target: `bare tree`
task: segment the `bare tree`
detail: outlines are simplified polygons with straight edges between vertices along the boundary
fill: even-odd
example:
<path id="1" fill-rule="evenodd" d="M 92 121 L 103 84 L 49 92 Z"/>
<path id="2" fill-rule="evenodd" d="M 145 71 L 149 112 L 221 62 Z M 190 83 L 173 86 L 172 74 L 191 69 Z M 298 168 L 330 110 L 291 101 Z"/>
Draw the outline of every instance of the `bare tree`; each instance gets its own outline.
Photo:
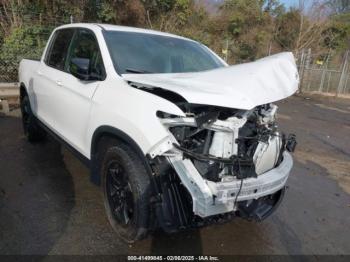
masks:
<path id="1" fill-rule="evenodd" d="M 298 37 L 296 42 L 295 49 L 296 54 L 303 49 L 308 48 L 313 45 L 320 43 L 323 39 L 322 32 L 326 27 L 328 22 L 327 17 L 327 8 L 326 4 L 319 1 L 312 1 L 306 10 L 305 5 L 305 0 L 299 0 L 299 6 L 300 20 Z"/>
<path id="2" fill-rule="evenodd" d="M 338 14 L 349 12 L 350 12 L 350 1 L 348 0 L 328 0 L 326 3 L 331 9 L 332 12 Z"/>

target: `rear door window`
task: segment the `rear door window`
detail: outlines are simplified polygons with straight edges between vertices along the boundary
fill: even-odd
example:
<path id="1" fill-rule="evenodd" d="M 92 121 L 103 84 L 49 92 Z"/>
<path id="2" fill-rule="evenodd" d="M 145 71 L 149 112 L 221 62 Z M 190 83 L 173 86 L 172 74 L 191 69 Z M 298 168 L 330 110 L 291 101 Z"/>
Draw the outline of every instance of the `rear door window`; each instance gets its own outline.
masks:
<path id="1" fill-rule="evenodd" d="M 72 38 L 74 34 L 74 29 L 62 29 L 57 31 L 56 31 L 46 59 L 46 64 L 50 66 L 60 70 L 64 70 L 67 54 Z"/>

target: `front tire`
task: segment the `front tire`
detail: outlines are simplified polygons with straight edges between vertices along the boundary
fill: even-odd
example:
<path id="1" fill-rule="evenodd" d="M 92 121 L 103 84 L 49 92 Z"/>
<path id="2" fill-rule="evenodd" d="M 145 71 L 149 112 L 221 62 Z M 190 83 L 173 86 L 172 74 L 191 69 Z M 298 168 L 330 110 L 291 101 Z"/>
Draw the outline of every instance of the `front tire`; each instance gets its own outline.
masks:
<path id="1" fill-rule="evenodd" d="M 144 165 L 138 156 L 128 145 L 120 143 L 120 144 L 108 147 L 104 156 L 101 167 L 102 187 L 104 198 L 104 202 L 108 219 L 113 228 L 120 237 L 127 243 L 132 243 L 146 237 L 150 222 L 150 204 L 151 188 L 150 179 Z"/>
<path id="2" fill-rule="evenodd" d="M 24 133 L 27 138 L 28 141 L 32 143 L 42 141 L 46 136 L 46 132 L 39 126 L 38 122 L 31 109 L 30 101 L 28 96 L 26 95 L 22 98 L 21 102 L 22 124 Z"/>

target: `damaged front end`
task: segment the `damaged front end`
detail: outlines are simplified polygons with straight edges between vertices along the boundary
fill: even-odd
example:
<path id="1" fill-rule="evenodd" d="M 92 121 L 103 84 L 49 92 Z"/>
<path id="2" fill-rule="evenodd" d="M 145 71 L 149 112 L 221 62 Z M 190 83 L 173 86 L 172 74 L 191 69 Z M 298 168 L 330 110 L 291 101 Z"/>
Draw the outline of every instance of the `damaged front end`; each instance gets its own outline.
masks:
<path id="1" fill-rule="evenodd" d="M 186 117 L 180 117 L 162 112 L 157 113 L 159 120 L 169 132 L 169 136 L 151 149 L 148 154 L 154 174 L 155 181 L 158 192 L 155 202 L 157 217 L 163 229 L 170 232 L 185 228 L 227 221 L 237 216 L 249 219 L 263 220 L 274 211 L 282 199 L 286 182 L 293 164 L 292 157 L 288 151 L 293 152 L 296 145 L 295 136 L 291 134 L 287 137 L 279 131 L 275 122 L 277 106 L 273 104 L 267 104 L 256 107 L 250 110 L 240 110 L 229 108 L 182 103 L 178 106 L 186 113 Z"/>
<path id="2" fill-rule="evenodd" d="M 156 115 L 167 133 L 167 137 L 162 136 L 161 141 L 147 150 L 152 169 L 157 194 L 154 200 L 157 217 L 163 229 L 167 231 L 174 231 L 185 228 L 227 221 L 237 216 L 249 219 L 262 220 L 274 211 L 283 197 L 285 185 L 293 164 L 290 153 L 294 150 L 296 143 L 294 135 L 286 136 L 278 130 L 275 121 L 277 106 L 271 103 L 287 98 L 296 92 L 299 82 L 299 77 L 293 53 L 280 53 L 248 63 L 195 72 L 169 73 L 126 73 L 121 76 L 133 88 L 160 97 L 181 109 L 181 116 L 171 114 L 174 110 L 161 107 L 166 112 L 158 111 Z"/>

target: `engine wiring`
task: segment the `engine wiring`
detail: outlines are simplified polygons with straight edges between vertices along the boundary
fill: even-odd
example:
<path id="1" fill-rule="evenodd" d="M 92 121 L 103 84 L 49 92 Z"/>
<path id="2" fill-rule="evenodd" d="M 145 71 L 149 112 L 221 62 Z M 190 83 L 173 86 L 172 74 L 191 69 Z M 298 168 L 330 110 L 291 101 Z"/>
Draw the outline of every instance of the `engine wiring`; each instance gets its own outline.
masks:
<path id="1" fill-rule="evenodd" d="M 234 206 L 236 206 L 238 198 L 241 192 L 243 185 L 244 178 L 241 178 L 240 181 L 241 181 L 239 190 L 238 191 L 235 198 L 234 202 Z M 239 163 L 239 165 L 238 172 L 241 173 L 241 167 Z"/>
<path id="2" fill-rule="evenodd" d="M 205 155 L 194 152 L 183 147 L 175 143 L 173 143 L 173 146 L 177 149 L 183 152 L 184 155 L 197 160 L 200 161 L 206 161 L 204 162 L 210 161 L 227 164 L 233 164 L 234 161 L 245 161 L 250 162 L 250 160 L 241 159 L 236 156 L 232 156 L 231 158 L 222 158 L 209 155 Z"/>
<path id="3" fill-rule="evenodd" d="M 271 143 L 276 146 L 275 152 L 279 152 L 275 156 L 274 166 L 278 165 L 283 159 L 283 153 L 286 148 L 287 141 L 284 134 L 279 132 L 276 123 L 269 120 L 265 122 L 259 120 L 263 116 L 261 110 L 267 110 L 268 105 L 247 112 L 241 110 L 237 112 L 228 111 L 221 114 L 212 110 L 205 112 L 198 111 L 195 116 L 196 126 L 181 125 L 169 127 L 169 130 L 177 141 L 173 143 L 175 150 L 181 151 L 183 159 L 187 158 L 191 160 L 201 175 L 208 180 L 215 182 L 221 181 L 223 175 L 235 176 L 238 180 L 258 176 L 256 169 L 259 164 L 260 159 L 256 153 L 258 148 L 262 151 L 269 147 Z M 214 138 L 214 132 L 223 132 L 210 129 L 216 120 L 222 120 L 233 113 L 236 118 L 248 118 L 243 126 L 239 128 L 239 134 L 231 134 L 235 137 L 226 143 L 232 144 L 236 142 L 236 146 L 228 149 L 228 153 L 222 154 L 215 152 L 216 148 L 210 151 L 211 146 Z M 296 142 L 290 144 L 290 148 L 294 150 Z M 220 143 L 220 136 L 214 143 Z M 235 155 L 229 152 L 235 149 Z M 295 139 L 295 135 L 291 139 Z"/>

